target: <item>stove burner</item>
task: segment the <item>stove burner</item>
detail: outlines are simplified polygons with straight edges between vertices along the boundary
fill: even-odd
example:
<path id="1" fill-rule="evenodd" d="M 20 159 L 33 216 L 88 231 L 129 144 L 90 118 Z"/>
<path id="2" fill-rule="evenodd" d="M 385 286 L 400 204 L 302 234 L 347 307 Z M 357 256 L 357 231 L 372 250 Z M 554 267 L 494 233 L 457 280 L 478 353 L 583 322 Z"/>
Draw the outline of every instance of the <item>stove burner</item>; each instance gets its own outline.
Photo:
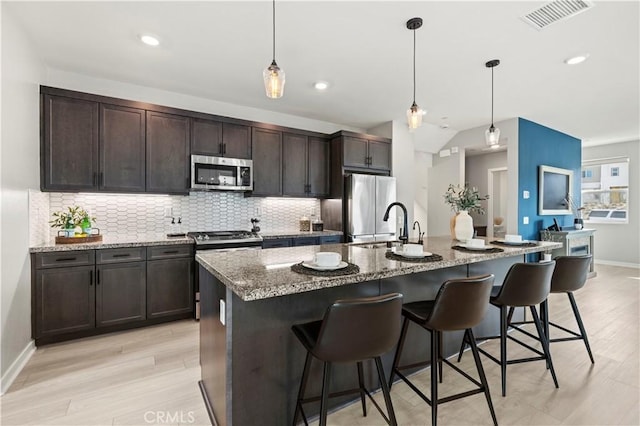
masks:
<path id="1" fill-rule="evenodd" d="M 219 245 L 223 245 L 228 248 L 231 245 L 235 245 L 239 247 L 246 246 L 261 245 L 262 238 L 258 234 L 242 230 L 236 230 L 234 231 L 212 231 L 190 232 L 187 235 L 195 240 L 197 247 L 209 247 L 214 248 Z"/>

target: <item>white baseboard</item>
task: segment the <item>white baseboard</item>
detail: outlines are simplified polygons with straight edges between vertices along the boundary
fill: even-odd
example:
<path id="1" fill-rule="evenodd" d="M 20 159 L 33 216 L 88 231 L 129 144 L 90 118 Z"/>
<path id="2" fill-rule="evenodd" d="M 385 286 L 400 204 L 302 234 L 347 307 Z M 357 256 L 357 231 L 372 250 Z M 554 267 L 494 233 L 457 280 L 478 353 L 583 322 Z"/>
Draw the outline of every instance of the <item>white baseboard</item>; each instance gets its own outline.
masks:
<path id="1" fill-rule="evenodd" d="M 34 353 L 36 349 L 34 340 L 30 340 L 30 341 L 16 359 L 10 366 L 0 380 L 0 391 L 1 391 L 0 395 L 4 395 L 31 357 Z"/>
<path id="2" fill-rule="evenodd" d="M 616 266 L 634 268 L 640 268 L 640 264 L 636 263 L 621 262 L 615 261 L 614 261 L 595 259 L 594 262 L 596 265 L 599 264 L 612 266 Z"/>

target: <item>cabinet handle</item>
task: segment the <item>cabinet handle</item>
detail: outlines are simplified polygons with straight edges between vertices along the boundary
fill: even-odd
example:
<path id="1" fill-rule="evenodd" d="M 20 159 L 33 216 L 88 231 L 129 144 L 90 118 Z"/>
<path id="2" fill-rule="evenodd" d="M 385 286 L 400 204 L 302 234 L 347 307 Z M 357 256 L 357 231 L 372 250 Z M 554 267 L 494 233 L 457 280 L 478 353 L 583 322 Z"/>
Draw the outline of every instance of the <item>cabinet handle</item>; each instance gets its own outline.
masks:
<path id="1" fill-rule="evenodd" d="M 100 285 L 100 271 L 98 268 L 97 272 L 96 281 L 96 285 Z"/>
<path id="2" fill-rule="evenodd" d="M 125 254 L 114 254 L 113 257 L 115 258 L 119 258 L 128 257 L 132 254 L 128 253 L 123 253 Z"/>
<path id="3" fill-rule="evenodd" d="M 99 177 L 99 185 L 102 186 L 104 185 L 104 173 L 102 172 L 100 172 Z"/>
<path id="4" fill-rule="evenodd" d="M 222 154 L 225 155 L 226 153 L 226 145 L 224 142 L 222 145 Z"/>
<path id="5" fill-rule="evenodd" d="M 98 179 L 97 174 L 95 171 L 93 174 L 93 186 L 97 186 L 98 183 L 97 182 Z"/>
<path id="6" fill-rule="evenodd" d="M 180 252 L 177 250 L 166 250 L 162 253 L 167 254 L 176 254 Z"/>
<path id="7" fill-rule="evenodd" d="M 223 144 L 221 141 L 219 144 L 219 153 L 222 154 L 223 152 Z"/>
<path id="8" fill-rule="evenodd" d="M 88 285 L 92 286 L 93 284 L 93 272 L 92 270 L 88 271 L 90 272 L 90 284 Z"/>
<path id="9" fill-rule="evenodd" d="M 71 257 L 67 258 L 59 258 L 55 260 L 56 262 L 69 261 L 75 261 L 76 259 L 76 257 Z"/>

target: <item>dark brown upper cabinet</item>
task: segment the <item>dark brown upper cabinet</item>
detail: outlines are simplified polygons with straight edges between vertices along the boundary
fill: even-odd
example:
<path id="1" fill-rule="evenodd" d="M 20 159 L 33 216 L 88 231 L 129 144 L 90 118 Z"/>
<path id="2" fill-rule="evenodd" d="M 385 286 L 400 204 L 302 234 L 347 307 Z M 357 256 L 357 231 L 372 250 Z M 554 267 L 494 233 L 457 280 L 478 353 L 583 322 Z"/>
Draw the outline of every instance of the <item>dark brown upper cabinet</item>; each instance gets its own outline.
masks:
<path id="1" fill-rule="evenodd" d="M 145 110 L 106 104 L 101 104 L 100 108 L 99 171 L 98 186 L 100 190 L 118 192 L 145 192 Z"/>
<path id="2" fill-rule="evenodd" d="M 99 104 L 95 102 L 45 94 L 42 99 L 42 117 L 41 170 L 41 189 L 52 191 L 95 191 L 98 186 L 98 168 Z"/>
<path id="3" fill-rule="evenodd" d="M 146 191 L 160 193 L 188 193 L 190 185 L 189 178 L 189 168 L 190 162 L 189 151 L 190 119 L 187 117 L 152 111 L 146 111 Z"/>
<path id="4" fill-rule="evenodd" d="M 250 126 L 205 119 L 194 118 L 192 121 L 191 134 L 191 153 L 199 155 L 221 156 L 233 158 L 251 159 L 251 130 Z"/>
<path id="5" fill-rule="evenodd" d="M 282 132 L 274 130 L 253 127 L 252 142 L 254 187 L 252 193 L 255 196 L 278 196 L 282 195 Z"/>
<path id="6" fill-rule="evenodd" d="M 327 139 L 316 137 L 290 133 L 283 133 L 283 158 L 282 169 L 283 195 L 298 197 L 326 197 L 328 193 L 328 178 L 329 144 Z"/>

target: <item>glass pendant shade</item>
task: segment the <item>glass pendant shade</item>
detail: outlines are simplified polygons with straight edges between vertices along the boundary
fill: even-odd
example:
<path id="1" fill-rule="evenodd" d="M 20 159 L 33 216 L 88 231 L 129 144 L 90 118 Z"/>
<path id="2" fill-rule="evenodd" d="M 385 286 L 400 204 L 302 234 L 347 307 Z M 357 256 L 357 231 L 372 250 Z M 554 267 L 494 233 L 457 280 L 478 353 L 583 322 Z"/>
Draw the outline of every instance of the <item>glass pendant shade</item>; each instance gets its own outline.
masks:
<path id="1" fill-rule="evenodd" d="M 485 135 L 486 144 L 491 147 L 500 145 L 499 144 L 500 133 L 500 129 L 496 128 L 493 124 L 486 130 Z"/>
<path id="2" fill-rule="evenodd" d="M 263 71 L 263 75 L 266 93 L 267 97 L 274 99 L 279 98 L 283 96 L 285 81 L 285 72 L 279 68 L 277 64 L 274 59 L 268 68 Z"/>
<path id="3" fill-rule="evenodd" d="M 422 122 L 423 111 L 419 108 L 417 104 L 414 102 L 411 107 L 407 111 L 408 128 L 411 130 L 415 129 L 421 126 Z"/>

